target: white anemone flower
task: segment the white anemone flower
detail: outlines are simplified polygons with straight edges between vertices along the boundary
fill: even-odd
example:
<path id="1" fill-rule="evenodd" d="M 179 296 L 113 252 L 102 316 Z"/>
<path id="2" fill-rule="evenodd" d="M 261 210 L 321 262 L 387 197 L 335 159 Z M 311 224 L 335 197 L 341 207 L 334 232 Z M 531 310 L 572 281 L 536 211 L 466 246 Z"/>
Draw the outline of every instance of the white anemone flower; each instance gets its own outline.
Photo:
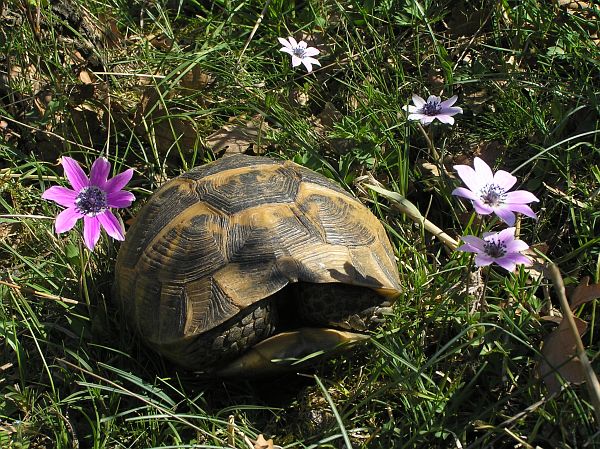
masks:
<path id="1" fill-rule="evenodd" d="M 439 97 L 432 95 L 428 97 L 427 101 L 418 95 L 412 94 L 413 105 L 404 106 L 403 109 L 409 113 L 408 120 L 419 120 L 423 126 L 431 123 L 436 119 L 443 123 L 451 125 L 454 124 L 454 119 L 452 116 L 463 112 L 462 108 L 453 106 L 458 98 L 456 95 L 444 101 Z"/>
<path id="2" fill-rule="evenodd" d="M 279 37 L 278 40 L 283 46 L 280 51 L 290 54 L 292 58 L 292 66 L 296 67 L 302 64 L 306 67 L 308 73 L 312 72 L 312 64 L 321 66 L 320 62 L 312 56 L 319 55 L 320 51 L 314 47 L 308 47 L 307 43 L 304 41 L 297 42 L 293 37 L 289 37 L 286 39 Z"/>

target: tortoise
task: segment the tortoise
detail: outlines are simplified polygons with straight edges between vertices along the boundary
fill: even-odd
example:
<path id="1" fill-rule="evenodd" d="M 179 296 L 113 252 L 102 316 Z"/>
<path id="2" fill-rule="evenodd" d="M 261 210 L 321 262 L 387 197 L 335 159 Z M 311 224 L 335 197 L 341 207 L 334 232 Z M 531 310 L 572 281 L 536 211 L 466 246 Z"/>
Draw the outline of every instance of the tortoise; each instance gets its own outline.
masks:
<path id="1" fill-rule="evenodd" d="M 362 203 L 326 177 L 292 162 L 242 154 L 228 157 L 195 168 L 163 184 L 142 208 L 128 232 L 117 256 L 113 294 L 145 343 L 168 360 L 186 369 L 228 376 L 269 373 L 317 351 L 331 353 L 341 343 L 352 343 L 365 338 L 365 331 L 376 326 L 401 291 L 393 249 L 381 223 Z"/>

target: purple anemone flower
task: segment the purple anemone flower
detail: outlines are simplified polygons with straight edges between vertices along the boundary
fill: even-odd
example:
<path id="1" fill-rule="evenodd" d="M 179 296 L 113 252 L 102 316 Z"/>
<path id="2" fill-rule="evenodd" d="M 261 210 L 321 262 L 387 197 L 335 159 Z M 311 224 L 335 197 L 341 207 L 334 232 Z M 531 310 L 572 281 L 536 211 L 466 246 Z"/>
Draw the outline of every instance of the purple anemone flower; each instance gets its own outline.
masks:
<path id="1" fill-rule="evenodd" d="M 280 51 L 290 54 L 292 58 L 292 66 L 296 67 L 303 64 L 309 74 L 312 70 L 312 64 L 321 66 L 320 62 L 312 56 L 319 55 L 320 51 L 314 47 L 308 47 L 306 42 L 304 41 L 297 42 L 293 37 L 289 37 L 287 40 L 283 38 L 279 37 L 278 40 L 283 46 Z"/>
<path id="2" fill-rule="evenodd" d="M 509 271 L 514 271 L 517 264 L 522 264 L 529 267 L 533 262 L 527 257 L 520 253 L 530 247 L 526 243 L 515 238 L 515 227 L 510 227 L 499 232 L 483 233 L 483 239 L 470 235 L 460 237 L 466 243 L 456 249 L 457 250 L 476 254 L 475 261 L 475 265 L 478 267 L 486 266 L 495 263 Z"/>
<path id="3" fill-rule="evenodd" d="M 428 97 L 427 101 L 418 95 L 412 94 L 413 105 L 404 106 L 402 110 L 409 111 L 408 120 L 419 120 L 424 125 L 428 125 L 436 119 L 443 123 L 451 125 L 454 124 L 454 119 L 452 116 L 463 112 L 462 108 L 453 106 L 458 97 L 456 95 L 442 102 L 441 98 L 433 95 Z"/>
<path id="4" fill-rule="evenodd" d="M 516 218 L 514 212 L 519 212 L 532 218 L 537 218 L 535 212 L 526 203 L 539 201 L 537 197 L 530 192 L 525 190 L 508 191 L 513 187 L 518 178 L 503 170 L 499 170 L 494 174 L 488 165 L 481 159 L 477 157 L 474 160 L 474 169 L 466 165 L 456 165 L 454 168 L 468 188 L 460 187 L 453 190 L 452 194 L 471 200 L 477 213 L 483 215 L 494 213 L 510 226 L 514 225 Z"/>
<path id="5" fill-rule="evenodd" d="M 133 169 L 129 169 L 108 180 L 111 165 L 108 160 L 102 157 L 96 159 L 92 166 L 89 179 L 76 160 L 69 157 L 62 157 L 61 161 L 67 178 L 73 189 L 60 186 L 51 187 L 43 193 L 42 199 L 51 200 L 66 208 L 56 216 L 55 229 L 57 233 L 63 233 L 73 228 L 79 218 L 83 218 L 84 224 L 83 232 L 85 245 L 92 251 L 99 238 L 101 226 L 112 237 L 117 240 L 124 240 L 124 231 L 120 222 L 108 208 L 122 208 L 130 206 L 135 198 L 133 194 L 122 189 L 130 180 L 133 174 Z"/>

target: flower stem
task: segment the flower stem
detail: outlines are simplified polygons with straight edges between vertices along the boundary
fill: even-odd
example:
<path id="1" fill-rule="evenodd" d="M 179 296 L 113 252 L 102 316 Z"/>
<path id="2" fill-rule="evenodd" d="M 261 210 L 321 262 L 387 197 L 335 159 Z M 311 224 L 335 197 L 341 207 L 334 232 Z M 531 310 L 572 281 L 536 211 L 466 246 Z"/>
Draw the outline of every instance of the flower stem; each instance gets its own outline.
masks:
<path id="1" fill-rule="evenodd" d="M 436 162 L 441 163 L 441 158 L 433 142 L 433 135 L 428 133 L 424 128 L 421 123 L 417 123 L 419 129 L 423 135 L 426 140 L 429 149 L 432 157 L 434 158 Z"/>
<path id="2" fill-rule="evenodd" d="M 80 258 L 81 268 L 81 278 L 80 280 L 81 296 L 83 296 L 88 310 L 88 314 L 91 314 L 91 303 L 90 299 L 88 286 L 87 281 L 87 268 L 89 264 L 90 258 L 90 252 L 86 250 L 80 238 L 79 247 Z"/>

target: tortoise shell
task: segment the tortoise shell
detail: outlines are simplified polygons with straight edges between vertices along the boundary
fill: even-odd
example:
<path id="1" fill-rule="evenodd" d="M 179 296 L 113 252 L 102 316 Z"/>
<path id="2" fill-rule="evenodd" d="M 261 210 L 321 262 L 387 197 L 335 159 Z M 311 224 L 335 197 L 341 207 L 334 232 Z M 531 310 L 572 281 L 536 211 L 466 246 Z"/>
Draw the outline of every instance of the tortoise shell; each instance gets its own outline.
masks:
<path id="1" fill-rule="evenodd" d="M 166 183 L 152 195 L 129 230 L 117 256 L 114 296 L 124 309 L 147 344 L 175 363 L 191 369 L 203 369 L 231 358 L 278 331 L 277 304 L 288 300 L 266 301 L 271 298 L 280 298 L 292 283 L 341 286 L 343 296 L 354 290 L 368 290 L 381 301 L 394 299 L 400 292 L 400 283 L 392 248 L 382 225 L 364 205 L 326 177 L 291 162 L 237 154 L 194 169 Z M 293 323 L 293 327 L 306 323 Z"/>

